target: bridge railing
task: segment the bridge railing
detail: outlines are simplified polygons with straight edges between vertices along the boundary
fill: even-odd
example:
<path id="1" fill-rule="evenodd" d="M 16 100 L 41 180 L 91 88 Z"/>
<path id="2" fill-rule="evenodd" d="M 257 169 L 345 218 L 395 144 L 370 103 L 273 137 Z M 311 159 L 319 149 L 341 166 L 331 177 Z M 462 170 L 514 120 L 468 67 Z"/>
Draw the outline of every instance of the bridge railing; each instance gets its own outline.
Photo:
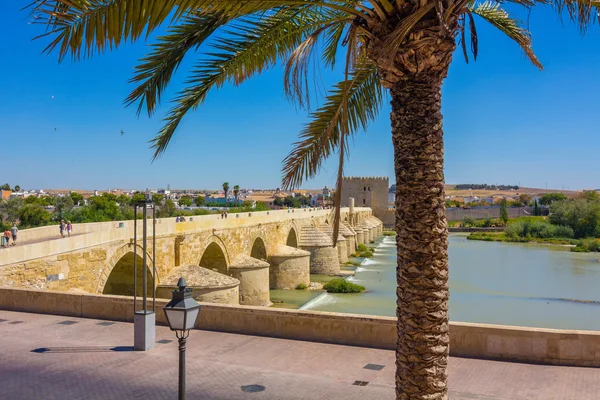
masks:
<path id="1" fill-rule="evenodd" d="M 129 241 L 133 236 L 133 220 L 93 223 L 73 224 L 73 237 L 60 239 L 58 225 L 24 230 L 19 232 L 19 246 L 0 250 L 0 266 L 73 251 L 119 240 Z M 157 220 L 156 235 L 160 236 L 185 233 L 211 229 L 232 229 L 260 224 L 274 223 L 292 219 L 306 219 L 329 216 L 331 209 L 301 209 L 277 210 L 258 212 L 229 214 L 227 219 L 223 219 L 219 214 L 186 217 L 186 222 L 176 222 L 176 218 L 163 218 Z M 370 208 L 355 208 L 356 212 L 368 212 Z M 138 237 L 142 236 L 142 228 L 138 219 Z M 342 211 L 347 213 L 348 209 Z"/>

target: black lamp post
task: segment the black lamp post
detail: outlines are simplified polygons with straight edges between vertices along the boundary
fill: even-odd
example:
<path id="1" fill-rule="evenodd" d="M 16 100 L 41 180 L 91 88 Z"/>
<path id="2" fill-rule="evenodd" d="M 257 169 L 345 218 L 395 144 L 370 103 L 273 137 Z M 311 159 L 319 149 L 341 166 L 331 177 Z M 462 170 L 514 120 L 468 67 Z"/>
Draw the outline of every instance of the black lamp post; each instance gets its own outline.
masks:
<path id="1" fill-rule="evenodd" d="M 177 284 L 179 290 L 173 290 L 172 299 L 164 308 L 165 315 L 171 330 L 175 331 L 178 339 L 179 345 L 179 400 L 185 400 L 185 362 L 186 340 L 189 335 L 189 331 L 193 328 L 200 311 L 201 306 L 192 297 L 192 289 L 186 288 L 187 285 L 184 278 L 180 278 Z"/>

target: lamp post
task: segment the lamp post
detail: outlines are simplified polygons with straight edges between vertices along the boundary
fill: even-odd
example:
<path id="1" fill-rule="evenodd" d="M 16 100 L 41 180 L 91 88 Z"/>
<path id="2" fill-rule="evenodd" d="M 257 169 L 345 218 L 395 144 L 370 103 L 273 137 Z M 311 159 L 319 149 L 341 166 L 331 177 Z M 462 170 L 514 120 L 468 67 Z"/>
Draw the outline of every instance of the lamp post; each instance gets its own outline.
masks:
<path id="1" fill-rule="evenodd" d="M 134 349 L 140 351 L 145 351 L 154 347 L 155 343 L 155 313 L 156 283 L 156 265 L 155 261 L 156 237 L 155 232 L 156 228 L 155 207 L 152 202 L 151 194 L 147 191 L 144 195 L 144 199 L 134 204 L 134 244 L 133 248 L 134 258 L 133 264 L 134 272 Z M 137 298 L 138 288 L 137 269 L 138 251 L 138 231 L 137 222 L 138 207 L 142 210 L 143 219 L 142 221 L 142 242 L 141 240 L 142 260 L 142 309 L 138 311 Z M 152 250 L 153 254 L 151 262 L 152 266 L 152 310 L 148 306 L 148 295 L 147 291 L 148 283 L 148 262 L 147 258 L 148 250 L 148 209 L 152 210 Z"/>
<path id="2" fill-rule="evenodd" d="M 187 285 L 184 278 L 180 278 L 177 284 L 179 290 L 172 291 L 172 299 L 163 309 L 168 323 L 171 330 L 176 332 L 176 336 L 179 344 L 179 400 L 185 400 L 185 362 L 186 340 L 189 335 L 189 331 L 193 328 L 200 311 L 201 306 L 192 297 L 192 289 L 186 288 Z"/>

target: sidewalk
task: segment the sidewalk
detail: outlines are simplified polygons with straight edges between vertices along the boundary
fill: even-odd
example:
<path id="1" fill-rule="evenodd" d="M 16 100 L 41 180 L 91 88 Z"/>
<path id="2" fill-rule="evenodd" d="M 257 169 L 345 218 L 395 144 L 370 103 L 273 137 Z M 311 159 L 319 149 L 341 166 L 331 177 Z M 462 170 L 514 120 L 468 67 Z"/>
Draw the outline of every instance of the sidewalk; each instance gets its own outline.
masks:
<path id="1" fill-rule="evenodd" d="M 133 325 L 129 323 L 115 323 L 89 319 L 0 311 L 0 398 L 25 400 L 130 399 L 177 399 L 177 344 L 174 333 L 166 327 L 157 327 L 156 338 L 158 342 L 155 349 L 147 352 L 132 352 Z M 193 330 L 188 340 L 187 361 L 187 381 L 188 399 L 338 399 L 375 400 L 394 399 L 394 351 L 383 350 Z M 567 400 L 595 400 L 600 398 L 600 369 L 530 365 L 478 360 L 451 358 L 449 372 L 450 400 Z M 264 385 L 264 391 L 253 393 L 241 391 L 247 385 Z M 369 382 L 366 386 L 352 385 L 356 381 Z M 367 364 L 374 364 L 373 369 L 366 369 Z"/>

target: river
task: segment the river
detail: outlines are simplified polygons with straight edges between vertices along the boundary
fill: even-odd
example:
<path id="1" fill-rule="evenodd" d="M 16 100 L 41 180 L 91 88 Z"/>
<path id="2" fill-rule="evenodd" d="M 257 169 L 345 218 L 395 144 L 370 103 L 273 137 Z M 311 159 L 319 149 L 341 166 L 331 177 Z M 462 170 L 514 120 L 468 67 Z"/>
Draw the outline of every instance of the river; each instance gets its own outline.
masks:
<path id="1" fill-rule="evenodd" d="M 575 300 L 600 302 L 600 255 L 589 253 L 574 253 L 563 247 L 527 244 L 469 241 L 464 234 L 451 234 L 449 238 L 450 286 L 450 319 L 456 321 L 566 329 L 600 330 L 600 304 L 575 302 Z M 368 292 L 357 294 L 313 294 L 301 308 L 306 309 L 361 314 L 395 316 L 396 284 L 395 270 L 396 262 L 395 237 L 383 237 L 376 240 L 374 258 L 364 260 L 354 276 L 350 280 L 366 287 Z"/>

